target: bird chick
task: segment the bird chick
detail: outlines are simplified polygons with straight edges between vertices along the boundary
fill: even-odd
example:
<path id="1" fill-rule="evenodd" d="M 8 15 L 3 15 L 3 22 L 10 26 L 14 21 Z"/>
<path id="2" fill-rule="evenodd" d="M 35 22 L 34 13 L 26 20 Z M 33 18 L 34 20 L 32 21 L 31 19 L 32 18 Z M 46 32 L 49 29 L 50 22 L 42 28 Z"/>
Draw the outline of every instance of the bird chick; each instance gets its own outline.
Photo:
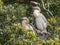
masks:
<path id="1" fill-rule="evenodd" d="M 34 11 L 33 10 L 33 14 L 35 18 L 36 23 L 36 27 L 37 27 L 39 32 L 42 34 L 45 33 L 47 33 L 47 29 L 46 31 L 47 25 L 47 20 L 43 14 L 42 15 L 41 11 L 39 7 L 33 7 Z M 40 30 L 41 31 L 39 31 L 39 30 Z"/>
<path id="2" fill-rule="evenodd" d="M 34 32 L 34 30 L 32 26 L 31 26 L 28 18 L 27 17 L 23 17 L 22 23 L 24 28 L 24 30 L 30 30 Z"/>

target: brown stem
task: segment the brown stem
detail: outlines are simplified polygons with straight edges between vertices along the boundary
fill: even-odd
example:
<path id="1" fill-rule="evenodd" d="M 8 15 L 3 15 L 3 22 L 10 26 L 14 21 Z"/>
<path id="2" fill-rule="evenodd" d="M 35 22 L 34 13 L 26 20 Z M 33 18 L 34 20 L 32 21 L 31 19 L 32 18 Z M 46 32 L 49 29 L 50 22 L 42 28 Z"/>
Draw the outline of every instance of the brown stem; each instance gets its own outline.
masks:
<path id="1" fill-rule="evenodd" d="M 47 10 L 44 4 L 44 2 L 45 1 L 41 0 L 43 7 L 43 9 L 50 13 L 51 16 L 54 17 L 52 12 L 48 9 Z"/>

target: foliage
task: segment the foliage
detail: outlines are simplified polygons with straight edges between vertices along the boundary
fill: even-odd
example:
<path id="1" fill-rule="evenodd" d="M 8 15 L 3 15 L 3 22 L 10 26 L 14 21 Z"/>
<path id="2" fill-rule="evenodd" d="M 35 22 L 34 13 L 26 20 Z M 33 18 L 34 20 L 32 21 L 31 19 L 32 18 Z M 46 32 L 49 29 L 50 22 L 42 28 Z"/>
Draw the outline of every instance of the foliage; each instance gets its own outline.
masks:
<path id="1" fill-rule="evenodd" d="M 29 0 L 25 0 L 25 3 L 23 2 L 24 0 L 23 1 L 19 0 L 18 1 L 16 0 L 0 0 L 0 45 L 44 45 L 42 44 L 47 45 L 60 45 L 60 1 L 59 3 L 60 0 L 44 0 L 44 1 L 46 5 L 45 5 L 47 9 L 49 6 L 50 11 L 53 13 L 54 17 L 51 17 L 49 13 L 48 15 L 47 13 L 41 6 L 41 10 L 43 14 L 47 17 L 48 22 L 48 26 L 47 29 L 49 33 L 50 31 L 51 36 L 49 40 L 46 41 L 45 39 L 43 43 L 40 43 L 40 38 L 35 34 L 31 31 L 27 30 L 26 31 L 24 30 L 22 25 L 21 24 L 21 18 L 25 16 L 29 17 L 29 19 L 33 21 L 30 22 L 35 21 L 31 19 L 33 18 L 29 15 L 31 15 L 30 12 L 31 11 L 32 11 L 30 7 L 31 7 L 31 4 L 27 3 L 29 2 Z M 39 2 L 42 6 L 41 2 L 42 1 Z M 50 17 L 48 17 L 49 14 Z"/>

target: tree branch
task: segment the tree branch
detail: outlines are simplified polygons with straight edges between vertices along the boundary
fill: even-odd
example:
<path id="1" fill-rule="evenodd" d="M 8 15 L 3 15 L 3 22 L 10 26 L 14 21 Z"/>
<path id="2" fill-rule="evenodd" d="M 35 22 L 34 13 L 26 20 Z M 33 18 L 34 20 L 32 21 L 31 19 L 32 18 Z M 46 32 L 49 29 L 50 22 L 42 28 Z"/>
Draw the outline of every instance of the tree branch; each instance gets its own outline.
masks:
<path id="1" fill-rule="evenodd" d="M 52 17 L 54 17 L 52 12 L 48 9 L 46 9 L 45 5 L 43 0 L 41 0 L 43 9 L 47 11 Z M 40 6 L 40 3 L 33 1 L 30 2 L 32 3 Z"/>
<path id="2" fill-rule="evenodd" d="M 40 5 L 40 4 L 34 1 L 32 1 L 30 2 L 36 5 Z"/>
<path id="3" fill-rule="evenodd" d="M 41 0 L 44 11 L 45 10 L 50 13 L 51 16 L 54 17 L 52 12 L 48 9 L 47 10 L 44 4 L 44 2 L 45 1 Z"/>

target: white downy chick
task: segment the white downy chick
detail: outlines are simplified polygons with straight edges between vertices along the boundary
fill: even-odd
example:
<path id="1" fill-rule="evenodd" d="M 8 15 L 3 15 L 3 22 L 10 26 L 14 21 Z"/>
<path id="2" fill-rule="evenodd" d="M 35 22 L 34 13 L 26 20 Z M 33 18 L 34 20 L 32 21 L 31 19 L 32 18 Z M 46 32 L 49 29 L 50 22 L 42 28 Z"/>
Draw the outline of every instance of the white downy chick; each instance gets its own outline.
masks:
<path id="1" fill-rule="evenodd" d="M 41 11 L 39 7 L 34 7 L 33 10 L 34 8 L 33 14 L 35 18 L 37 28 L 40 30 L 45 31 L 43 32 L 47 33 L 46 26 L 47 28 L 47 20 L 43 14 L 39 12 L 41 12 Z"/>
<path id="2" fill-rule="evenodd" d="M 23 17 L 22 23 L 24 27 L 24 30 L 30 30 L 34 32 L 34 30 L 32 26 L 31 26 L 28 18 L 27 17 Z"/>

